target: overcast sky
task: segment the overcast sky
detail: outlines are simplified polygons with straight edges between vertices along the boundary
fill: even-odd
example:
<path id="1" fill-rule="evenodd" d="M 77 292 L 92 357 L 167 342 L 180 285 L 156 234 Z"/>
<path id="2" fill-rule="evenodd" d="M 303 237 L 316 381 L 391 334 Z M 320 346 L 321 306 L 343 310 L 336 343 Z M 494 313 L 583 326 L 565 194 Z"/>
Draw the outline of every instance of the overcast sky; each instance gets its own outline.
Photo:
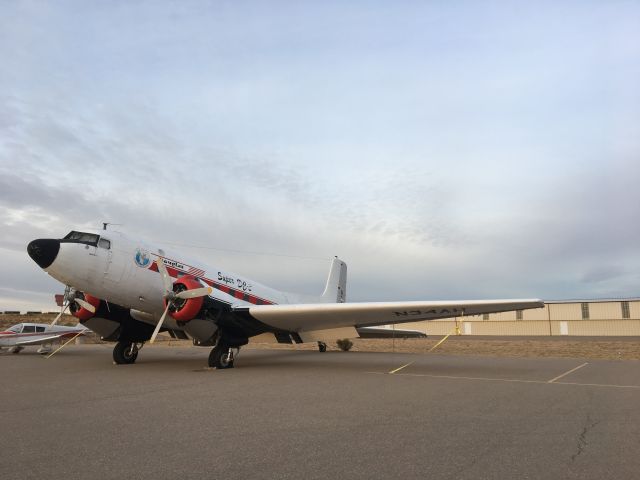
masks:
<path id="1" fill-rule="evenodd" d="M 120 229 L 152 241 L 209 247 L 178 250 L 281 289 L 311 293 L 321 292 L 331 256 L 338 255 L 349 264 L 349 301 L 532 297 L 551 299 L 640 296 L 640 2 L 314 2 L 2 1 L 0 24 L 0 310 L 54 309 L 53 296 L 64 288 L 40 270 L 25 253 L 28 241 L 42 237 L 59 238 L 72 229 L 98 227 L 105 221 L 122 224 Z M 234 253 L 225 250 L 274 253 L 290 257 Z"/>

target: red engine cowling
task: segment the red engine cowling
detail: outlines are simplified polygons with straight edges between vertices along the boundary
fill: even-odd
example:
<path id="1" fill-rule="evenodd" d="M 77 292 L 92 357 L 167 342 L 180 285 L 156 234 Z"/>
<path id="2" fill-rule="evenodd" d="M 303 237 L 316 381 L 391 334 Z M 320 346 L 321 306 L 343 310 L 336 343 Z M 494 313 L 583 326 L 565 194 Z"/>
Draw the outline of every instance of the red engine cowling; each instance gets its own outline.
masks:
<path id="1" fill-rule="evenodd" d="M 79 308 L 72 309 L 72 315 L 82 321 L 87 320 L 95 315 L 95 313 L 90 311 L 85 308 L 80 306 L 73 302 L 73 304 Z M 100 304 L 100 299 L 88 294 L 84 294 L 84 300 L 94 306 L 97 310 Z"/>
<path id="2" fill-rule="evenodd" d="M 173 306 L 169 311 L 170 315 L 177 321 L 186 322 L 196 317 L 202 307 L 204 300 L 203 296 L 184 300 L 173 300 Z M 175 281 L 173 285 L 173 290 L 177 293 L 181 291 L 202 288 L 202 285 L 194 277 L 184 276 Z M 167 304 L 167 300 L 165 298 L 164 303 L 165 309 Z"/>

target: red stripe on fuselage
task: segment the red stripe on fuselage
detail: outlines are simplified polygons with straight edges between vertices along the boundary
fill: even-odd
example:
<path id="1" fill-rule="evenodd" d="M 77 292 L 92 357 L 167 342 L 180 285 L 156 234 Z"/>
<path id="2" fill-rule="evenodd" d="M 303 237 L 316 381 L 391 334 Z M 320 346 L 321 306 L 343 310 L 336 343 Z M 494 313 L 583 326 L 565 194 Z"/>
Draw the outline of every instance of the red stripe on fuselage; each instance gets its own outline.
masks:
<path id="1" fill-rule="evenodd" d="M 272 305 L 276 303 L 248 293 L 232 288 L 225 284 L 218 283 L 201 275 L 199 278 L 212 287 L 236 298 L 236 299 L 240 299 L 256 305 Z M 179 274 L 185 275 L 189 275 L 189 274 L 169 266 L 165 264 L 168 274 L 173 278 L 178 278 Z M 159 272 L 158 267 L 156 262 L 152 262 L 150 267 L 148 269 L 155 272 Z M 187 265 L 184 265 L 190 268 L 194 268 Z"/>
<path id="2" fill-rule="evenodd" d="M 11 335 L 18 337 L 23 337 L 44 336 L 59 335 L 62 337 L 75 335 L 79 333 L 84 334 L 86 333 L 83 331 L 70 331 L 66 332 L 52 331 L 47 331 L 43 332 L 27 332 L 23 333 L 9 332 L 0 332 L 0 334 Z"/>

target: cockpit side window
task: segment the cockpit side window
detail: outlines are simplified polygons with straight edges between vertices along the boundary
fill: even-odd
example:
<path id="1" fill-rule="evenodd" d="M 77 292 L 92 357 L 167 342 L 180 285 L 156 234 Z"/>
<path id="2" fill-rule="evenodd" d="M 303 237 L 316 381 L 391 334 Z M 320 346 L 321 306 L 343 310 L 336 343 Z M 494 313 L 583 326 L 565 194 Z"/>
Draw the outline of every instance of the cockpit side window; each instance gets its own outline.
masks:
<path id="1" fill-rule="evenodd" d="M 63 238 L 60 242 L 67 243 L 79 243 L 93 246 L 97 246 L 99 239 L 99 235 L 95 234 L 75 231 L 72 231 Z"/>
<path id="2" fill-rule="evenodd" d="M 24 325 L 21 333 L 32 333 L 36 331 L 34 325 Z"/>
<path id="3" fill-rule="evenodd" d="M 110 244 L 111 244 L 110 240 L 104 238 L 100 238 L 98 241 L 98 247 L 105 249 L 110 249 Z"/>
<path id="4" fill-rule="evenodd" d="M 44 332 L 46 328 L 47 327 L 41 326 L 36 326 L 36 332 Z"/>

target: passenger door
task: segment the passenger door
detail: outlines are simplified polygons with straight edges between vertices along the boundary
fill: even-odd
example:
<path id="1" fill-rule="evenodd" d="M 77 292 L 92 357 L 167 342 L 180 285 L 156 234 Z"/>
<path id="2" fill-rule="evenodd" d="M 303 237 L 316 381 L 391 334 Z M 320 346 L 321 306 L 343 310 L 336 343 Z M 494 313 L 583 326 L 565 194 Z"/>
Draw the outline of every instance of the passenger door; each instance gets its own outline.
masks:
<path id="1" fill-rule="evenodd" d="M 110 236 L 101 238 L 97 246 L 106 253 L 106 266 L 104 276 L 104 283 L 106 287 L 111 287 L 119 283 L 122 279 L 130 262 L 126 262 L 127 255 L 125 251 L 123 250 L 124 246 L 119 238 Z"/>

